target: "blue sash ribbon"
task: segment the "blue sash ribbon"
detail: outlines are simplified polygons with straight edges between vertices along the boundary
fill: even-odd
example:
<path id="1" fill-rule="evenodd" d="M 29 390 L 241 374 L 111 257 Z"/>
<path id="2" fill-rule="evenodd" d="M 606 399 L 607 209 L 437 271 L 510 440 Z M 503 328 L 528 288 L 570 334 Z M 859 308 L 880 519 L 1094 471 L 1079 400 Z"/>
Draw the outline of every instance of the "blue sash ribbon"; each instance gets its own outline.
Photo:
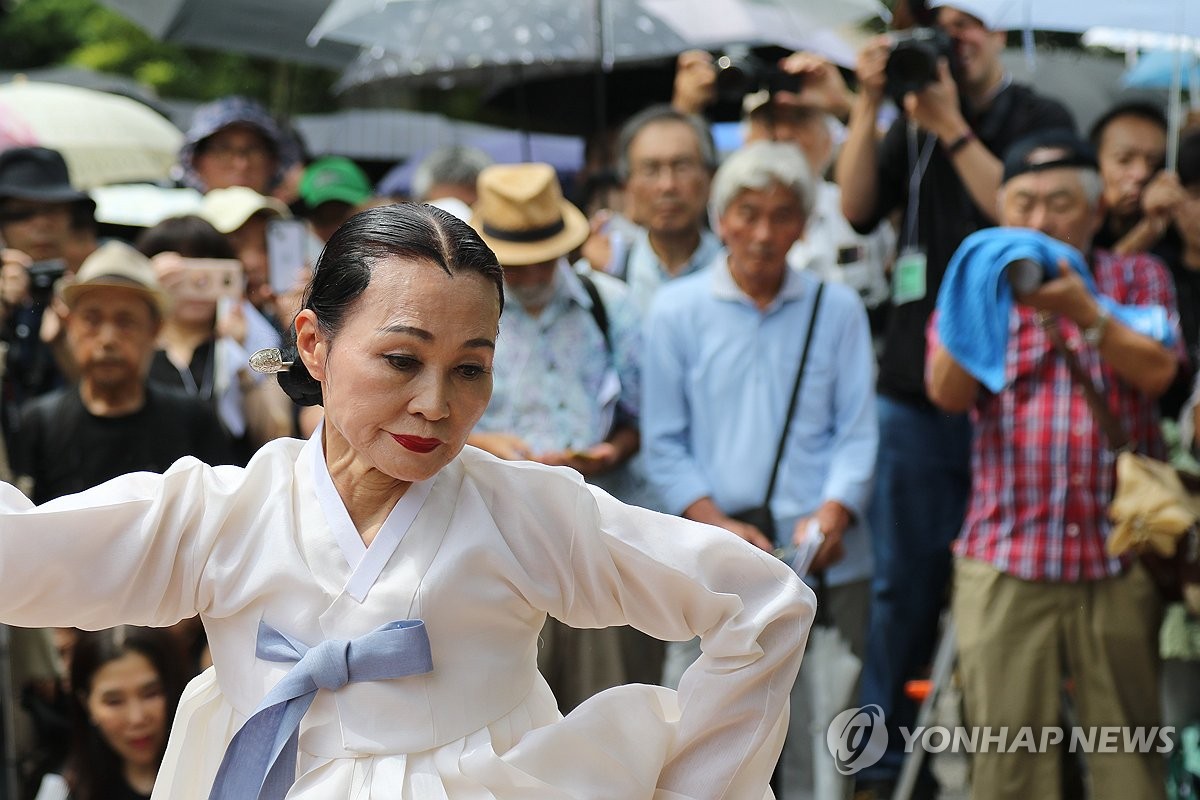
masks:
<path id="1" fill-rule="evenodd" d="M 427 630 L 420 619 L 390 622 L 371 632 L 351 640 L 328 640 L 309 648 L 281 634 L 260 620 L 256 652 L 259 659 L 295 664 L 271 691 L 229 743 L 208 799 L 212 800 L 283 800 L 295 779 L 300 722 L 320 689 L 335 691 L 349 683 L 385 680 L 427 673 L 433 669 Z"/>

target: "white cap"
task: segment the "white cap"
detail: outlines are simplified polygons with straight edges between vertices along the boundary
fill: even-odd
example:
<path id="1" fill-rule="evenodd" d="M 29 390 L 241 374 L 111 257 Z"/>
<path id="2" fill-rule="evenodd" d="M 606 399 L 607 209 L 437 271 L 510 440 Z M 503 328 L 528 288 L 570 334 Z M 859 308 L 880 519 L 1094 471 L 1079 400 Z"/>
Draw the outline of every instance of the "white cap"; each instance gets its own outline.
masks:
<path id="1" fill-rule="evenodd" d="M 451 197 L 445 197 L 428 201 L 428 204 L 434 206 L 455 216 L 465 222 L 470 222 L 472 215 L 472 209 L 463 201 L 457 198 Z"/>
<path id="2" fill-rule="evenodd" d="M 998 10 L 996 3 L 983 0 L 928 0 L 927 7 L 932 10 L 942 7 L 949 7 L 976 18 L 989 30 L 997 30 Z"/>
<path id="3" fill-rule="evenodd" d="M 220 232 L 226 234 L 231 233 L 239 229 L 254 215 L 261 212 L 269 212 L 273 217 L 288 218 L 292 216 L 287 206 L 275 198 L 262 195 L 250 188 L 237 186 L 209 191 L 204 197 L 198 214 Z"/>

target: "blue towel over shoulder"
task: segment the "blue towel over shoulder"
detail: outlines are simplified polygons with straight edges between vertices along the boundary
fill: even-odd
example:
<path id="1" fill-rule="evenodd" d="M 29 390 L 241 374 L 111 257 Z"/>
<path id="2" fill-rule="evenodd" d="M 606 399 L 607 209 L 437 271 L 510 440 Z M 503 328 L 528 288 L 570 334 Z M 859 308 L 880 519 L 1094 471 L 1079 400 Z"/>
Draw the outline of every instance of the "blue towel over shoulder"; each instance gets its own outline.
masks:
<path id="1" fill-rule="evenodd" d="M 981 230 L 968 236 L 956 251 L 949 264 L 939 292 L 937 330 L 941 343 L 956 361 L 991 392 L 1003 389 L 1010 314 L 1014 298 L 1006 272 L 1014 262 L 1029 260 L 1042 266 L 1047 280 L 1057 277 L 1060 262 L 1065 260 L 1083 279 L 1089 290 L 1112 315 L 1124 325 L 1169 347 L 1174 345 L 1174 332 L 1167 310 L 1161 306 L 1123 306 L 1099 293 L 1081 252 L 1071 246 L 1032 229 L 999 227 Z"/>

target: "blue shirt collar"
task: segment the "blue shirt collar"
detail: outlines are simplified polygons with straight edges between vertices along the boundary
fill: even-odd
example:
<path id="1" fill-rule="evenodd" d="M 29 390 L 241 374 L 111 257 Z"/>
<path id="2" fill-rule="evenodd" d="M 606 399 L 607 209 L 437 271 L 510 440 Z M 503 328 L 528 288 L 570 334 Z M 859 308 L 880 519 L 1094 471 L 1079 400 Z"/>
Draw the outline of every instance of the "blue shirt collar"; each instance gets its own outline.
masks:
<path id="1" fill-rule="evenodd" d="M 699 243 L 683 267 L 673 276 L 668 273 L 649 240 L 649 230 L 641 228 L 631 259 L 637 257 L 653 264 L 659 276 L 664 280 L 674 277 L 680 277 L 697 271 L 709 265 L 722 250 L 721 242 L 713 232 L 706 228 L 701 229 Z M 628 271 L 632 272 L 632 260 Z"/>
<path id="2" fill-rule="evenodd" d="M 744 303 L 754 305 L 753 301 L 736 283 L 729 269 L 727 252 L 722 252 L 712 263 L 712 293 L 717 299 Z M 807 281 L 805 274 L 786 266 L 783 282 L 779 292 L 765 311 L 771 311 L 785 303 L 801 299 L 805 293 Z"/>

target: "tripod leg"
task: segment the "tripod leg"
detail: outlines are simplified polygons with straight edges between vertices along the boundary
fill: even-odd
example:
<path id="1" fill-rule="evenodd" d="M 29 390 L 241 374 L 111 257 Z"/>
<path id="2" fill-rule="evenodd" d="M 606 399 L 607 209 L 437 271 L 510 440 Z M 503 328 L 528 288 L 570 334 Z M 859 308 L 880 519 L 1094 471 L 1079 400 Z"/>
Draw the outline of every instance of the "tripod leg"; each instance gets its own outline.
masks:
<path id="1" fill-rule="evenodd" d="M 917 728 L 927 728 L 932 719 L 938 697 L 948 685 L 953 673 L 957 655 L 954 621 L 947 611 L 944 615 L 943 629 L 936 651 L 931 678 L 931 690 L 919 708 L 916 723 Z M 915 747 L 911 753 L 906 754 L 891 800 L 910 800 L 924 761 L 925 751 L 919 747 Z"/>
<path id="2" fill-rule="evenodd" d="M 18 800 L 18 765 L 16 735 L 16 692 L 13 684 L 11 634 L 9 627 L 0 623 L 0 742 L 3 746 L 0 763 L 0 800 Z"/>

